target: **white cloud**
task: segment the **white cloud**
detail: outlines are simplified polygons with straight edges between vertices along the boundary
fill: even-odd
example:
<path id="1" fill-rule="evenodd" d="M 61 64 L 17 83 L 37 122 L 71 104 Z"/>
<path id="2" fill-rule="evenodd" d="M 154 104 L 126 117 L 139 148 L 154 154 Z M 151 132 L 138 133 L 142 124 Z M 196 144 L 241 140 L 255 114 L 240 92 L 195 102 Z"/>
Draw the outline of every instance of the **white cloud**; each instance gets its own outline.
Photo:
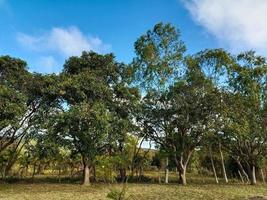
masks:
<path id="1" fill-rule="evenodd" d="M 232 51 L 249 50 L 251 49 L 259 51 L 261 53 L 267 54 L 267 24 L 266 26 L 267 18 L 267 0 L 182 0 L 188 10 L 190 11 L 191 15 L 194 20 L 205 28 L 209 32 L 218 38 L 222 43 L 226 44 L 230 47 Z"/>
<path id="2" fill-rule="evenodd" d="M 38 63 L 38 67 L 40 67 L 41 68 L 43 72 L 48 73 L 50 73 L 55 72 L 55 68 L 56 70 L 59 66 L 59 63 L 57 62 L 53 56 L 43 56 L 39 59 Z"/>
<path id="3" fill-rule="evenodd" d="M 45 41 L 45 39 L 41 37 L 40 38 L 31 36 L 23 33 L 18 33 L 16 38 L 19 43 L 28 48 L 32 50 L 37 50 L 39 49 L 40 51 L 40 46 L 43 46 Z"/>
<path id="4" fill-rule="evenodd" d="M 60 53 L 64 56 L 75 56 L 80 55 L 82 51 L 87 51 L 91 50 L 100 53 L 106 52 L 110 50 L 110 45 L 105 44 L 101 39 L 97 37 L 87 36 L 80 31 L 77 27 L 61 28 L 56 27 L 41 35 L 37 36 L 30 35 L 23 33 L 17 33 L 17 41 L 22 45 L 26 47 L 31 50 L 38 51 L 51 51 Z"/>

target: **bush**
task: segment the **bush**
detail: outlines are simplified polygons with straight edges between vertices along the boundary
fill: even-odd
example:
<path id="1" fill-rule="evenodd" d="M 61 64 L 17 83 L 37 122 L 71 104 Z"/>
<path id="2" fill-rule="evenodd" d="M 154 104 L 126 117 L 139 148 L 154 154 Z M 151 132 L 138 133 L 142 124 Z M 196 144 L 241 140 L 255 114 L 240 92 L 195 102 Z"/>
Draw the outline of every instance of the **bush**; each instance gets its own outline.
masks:
<path id="1" fill-rule="evenodd" d="M 117 189 L 111 189 L 109 193 L 107 194 L 107 198 L 114 200 L 128 200 L 132 197 L 130 196 L 128 196 L 127 193 L 127 189 L 126 184 L 124 184 L 121 190 Z"/>

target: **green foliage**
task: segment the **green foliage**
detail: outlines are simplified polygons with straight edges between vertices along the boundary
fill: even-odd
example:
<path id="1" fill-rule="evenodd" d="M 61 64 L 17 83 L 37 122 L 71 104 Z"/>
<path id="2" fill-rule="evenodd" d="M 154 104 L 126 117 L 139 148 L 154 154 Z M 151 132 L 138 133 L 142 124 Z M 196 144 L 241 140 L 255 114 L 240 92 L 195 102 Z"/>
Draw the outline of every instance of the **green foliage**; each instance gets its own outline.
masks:
<path id="1" fill-rule="evenodd" d="M 213 153 L 215 166 L 219 167 L 218 145 L 225 154 L 228 162 L 234 161 L 244 166 L 246 172 L 252 177 L 252 170 L 266 167 L 267 139 L 267 63 L 265 58 L 257 55 L 251 51 L 233 55 L 222 49 L 208 49 L 192 55 L 183 56 L 187 48 L 180 38 L 180 32 L 171 25 L 159 23 L 135 41 L 136 56 L 131 64 L 127 65 L 117 62 L 113 54 L 102 55 L 94 52 L 83 52 L 81 56 L 70 57 L 65 63 L 62 72 L 58 75 L 54 74 L 46 75 L 29 72 L 25 61 L 7 56 L 0 57 L 0 156 L 2 172 L 18 159 L 19 166 L 26 169 L 30 164 L 35 169 L 36 165 L 59 170 L 63 168 L 79 171 L 82 164 L 88 176 L 93 169 L 107 180 L 112 182 L 116 177 L 125 182 L 129 169 L 133 176 L 136 171 L 143 178 L 143 170 L 150 167 L 154 155 L 153 165 L 162 166 L 162 160 L 169 158 L 169 166 L 177 167 L 180 179 L 185 179 L 186 168 L 196 172 L 199 165 L 203 171 L 210 166 L 209 159 Z M 153 141 L 159 152 L 154 152 L 140 148 L 140 143 L 147 140 Z M 124 190 L 111 192 L 110 198 L 117 199 L 126 198 Z"/>
<path id="2" fill-rule="evenodd" d="M 186 48 L 184 44 L 180 39 L 180 34 L 179 30 L 177 30 L 170 24 L 157 23 L 152 30 L 147 31 L 147 33 L 141 36 L 135 43 L 135 48 L 136 56 L 134 59 L 132 64 L 134 73 L 135 82 L 140 83 L 142 88 L 151 89 L 158 89 L 167 87 L 169 86 L 165 84 L 170 84 L 179 72 L 181 69 L 181 62 L 183 58 L 183 53 L 185 52 Z"/>
<path id="3" fill-rule="evenodd" d="M 4 85 L 0 85 L 0 130 L 6 127 L 10 124 L 13 124 L 18 123 L 21 117 L 24 113 L 26 109 L 26 100 L 25 95 L 22 94 L 11 88 Z"/>
<path id="4" fill-rule="evenodd" d="M 25 88 L 26 88 L 27 79 L 29 75 L 26 68 L 26 63 L 20 59 L 12 58 L 8 56 L 2 56 L 0 59 L 0 131 L 5 128 L 9 125 L 14 124 L 18 125 L 18 123 L 21 118 L 26 111 L 26 107 L 27 99 Z"/>

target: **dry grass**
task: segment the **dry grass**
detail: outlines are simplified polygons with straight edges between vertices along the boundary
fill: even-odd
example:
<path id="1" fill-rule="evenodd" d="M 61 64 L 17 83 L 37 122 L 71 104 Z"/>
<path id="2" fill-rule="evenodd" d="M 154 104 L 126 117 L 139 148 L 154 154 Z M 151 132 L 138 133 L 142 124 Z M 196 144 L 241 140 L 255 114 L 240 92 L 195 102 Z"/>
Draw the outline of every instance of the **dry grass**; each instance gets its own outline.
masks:
<path id="1" fill-rule="evenodd" d="M 229 184 L 223 184 L 223 180 L 219 180 L 221 184 L 214 184 L 214 180 L 213 177 L 195 176 L 191 174 L 188 177 L 188 186 L 181 186 L 176 183 L 177 179 L 177 175 L 174 173 L 170 173 L 170 184 L 158 184 L 159 176 L 163 182 L 164 177 L 164 173 L 148 172 L 145 174 L 151 178 L 150 183 L 127 183 L 127 196 L 131 196 L 133 200 L 201 200 L 244 200 L 253 198 L 253 200 L 262 200 L 263 197 L 267 199 L 267 185 L 258 184 L 257 186 L 253 186 L 242 184 L 236 180 L 232 179 Z M 112 184 L 112 185 L 101 183 L 95 183 L 90 186 L 83 186 L 79 184 L 80 180 L 78 179 L 63 179 L 61 184 L 57 183 L 58 179 L 54 177 L 44 176 L 36 177 L 33 184 L 31 179 L 13 180 L 11 184 L 3 183 L 5 184 L 0 184 L 0 200 L 79 200 L 105 200 L 108 193 L 113 189 L 120 190 L 123 188 L 123 184 Z"/>
<path id="2" fill-rule="evenodd" d="M 231 199 L 235 200 L 242 199 L 246 199 L 257 196 L 261 197 L 265 196 L 267 199 L 267 186 L 260 185 L 256 186 L 233 184 L 226 185 L 204 184 L 199 185 L 193 184 L 186 186 L 180 186 L 176 184 L 171 184 L 167 185 L 161 184 L 133 184 L 129 183 L 128 186 L 127 193 L 134 197 L 131 199 L 144 200 L 177 200 L 181 199 L 186 200 L 225 200 Z M 111 188 L 122 188 L 122 185 L 118 184 L 111 185 L 103 184 L 94 184 L 90 186 L 83 186 L 76 184 L 61 184 L 37 183 L 33 184 L 25 183 L 15 183 L 11 184 L 0 184 L 0 199 L 3 200 L 65 200 L 102 200 L 107 199 L 106 196 Z"/>

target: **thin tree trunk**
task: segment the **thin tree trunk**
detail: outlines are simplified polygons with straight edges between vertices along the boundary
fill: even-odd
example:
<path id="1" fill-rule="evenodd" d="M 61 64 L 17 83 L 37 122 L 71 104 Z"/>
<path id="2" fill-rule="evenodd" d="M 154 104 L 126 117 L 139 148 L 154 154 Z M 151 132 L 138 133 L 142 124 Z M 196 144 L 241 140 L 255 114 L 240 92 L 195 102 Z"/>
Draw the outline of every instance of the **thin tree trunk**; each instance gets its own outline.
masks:
<path id="1" fill-rule="evenodd" d="M 34 163 L 32 177 L 32 179 L 34 179 L 36 168 L 36 164 Z"/>
<path id="2" fill-rule="evenodd" d="M 74 167 L 72 166 L 70 166 L 70 178 L 73 178 L 74 171 Z"/>
<path id="3" fill-rule="evenodd" d="M 58 180 L 60 184 L 61 182 L 61 167 L 60 165 L 58 172 Z"/>
<path id="4" fill-rule="evenodd" d="M 247 173 L 245 171 L 240 161 L 238 160 L 240 159 L 235 159 L 237 163 L 239 168 L 241 171 L 241 172 L 246 178 L 247 184 L 249 181 L 249 177 Z"/>
<path id="5" fill-rule="evenodd" d="M 166 161 L 165 174 L 165 183 L 168 184 L 169 182 L 169 160 L 167 156 Z"/>
<path id="6" fill-rule="evenodd" d="M 244 182 L 244 180 L 242 175 L 240 171 L 238 169 L 238 173 L 242 182 L 243 184 Z"/>
<path id="7" fill-rule="evenodd" d="M 262 169 L 260 169 L 262 180 L 265 185 L 265 177 Z"/>
<path id="8" fill-rule="evenodd" d="M 41 174 L 41 164 L 40 162 L 37 168 L 36 174 L 38 175 Z"/>
<path id="9" fill-rule="evenodd" d="M 256 180 L 256 170 L 254 164 L 252 167 L 252 185 L 255 185 L 257 181 Z"/>
<path id="10" fill-rule="evenodd" d="M 2 177 L 4 181 L 6 178 L 6 174 L 7 176 L 6 170 L 6 166 L 4 166 L 3 169 Z"/>
<path id="11" fill-rule="evenodd" d="M 140 167 L 140 177 L 143 177 L 144 175 L 144 171 L 143 164 L 141 164 Z"/>
<path id="12" fill-rule="evenodd" d="M 228 183 L 228 179 L 225 167 L 224 158 L 223 153 L 221 147 L 221 143 L 219 143 L 219 148 L 221 159 L 222 169 L 224 178 L 226 183 Z"/>
<path id="13" fill-rule="evenodd" d="M 29 167 L 27 163 L 25 171 L 25 175 L 27 178 L 28 174 L 28 169 Z"/>
<path id="14" fill-rule="evenodd" d="M 219 183 L 216 171 L 213 158 L 211 150 L 211 149 L 210 147 L 209 151 L 211 162 L 214 176 L 216 184 L 217 183 Z"/>
<path id="15" fill-rule="evenodd" d="M 158 168 L 158 181 L 160 185 L 161 183 L 161 177 L 160 172 L 160 168 Z"/>

